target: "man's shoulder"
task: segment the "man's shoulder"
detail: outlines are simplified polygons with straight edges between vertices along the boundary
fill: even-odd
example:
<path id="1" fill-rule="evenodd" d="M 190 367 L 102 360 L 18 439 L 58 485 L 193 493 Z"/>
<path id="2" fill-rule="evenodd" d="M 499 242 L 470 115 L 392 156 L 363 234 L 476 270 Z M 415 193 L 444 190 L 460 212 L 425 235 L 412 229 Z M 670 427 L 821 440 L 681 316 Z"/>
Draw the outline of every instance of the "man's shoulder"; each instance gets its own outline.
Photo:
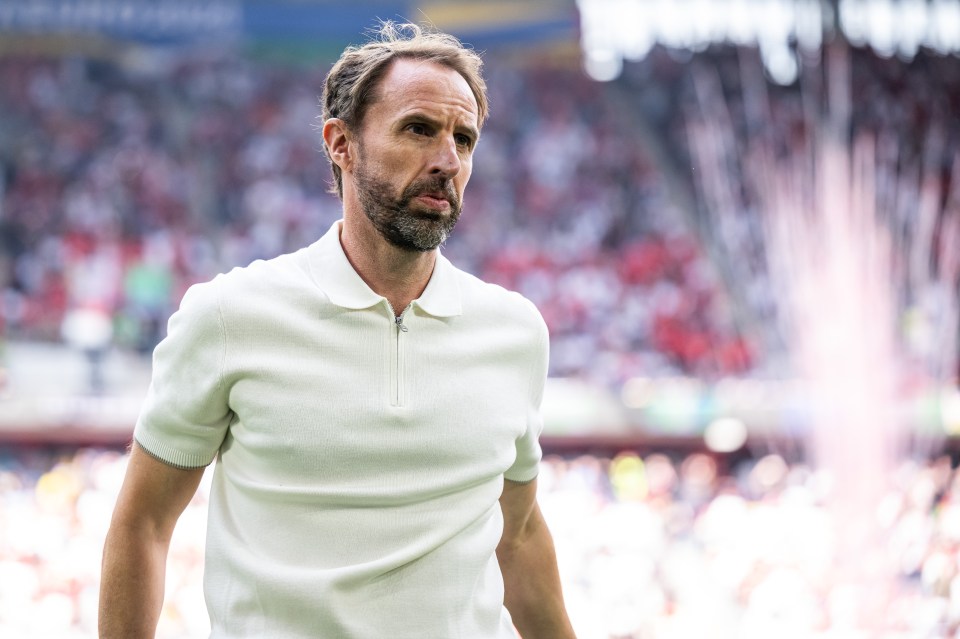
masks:
<path id="1" fill-rule="evenodd" d="M 254 308 L 268 308 L 286 296 L 302 296 L 304 287 L 310 285 L 309 270 L 303 257 L 302 250 L 267 259 L 258 259 L 244 266 L 238 266 L 217 275 L 209 280 L 193 284 L 188 291 L 185 301 L 189 298 L 192 304 L 197 305 L 215 304 L 221 312 L 228 311 L 235 312 L 239 310 Z"/>
<path id="2" fill-rule="evenodd" d="M 265 259 L 258 259 L 244 266 L 238 266 L 213 278 L 224 289 L 233 292 L 243 292 L 254 293 L 258 291 L 275 292 L 280 287 L 303 285 L 309 283 L 309 270 L 304 248 L 297 251 Z"/>
<path id="3" fill-rule="evenodd" d="M 474 311 L 502 319 L 509 319 L 536 327 L 544 326 L 544 321 L 537 307 L 528 299 L 518 292 L 510 290 L 498 284 L 485 281 L 474 275 L 460 269 L 456 268 L 463 303 L 465 311 Z"/>

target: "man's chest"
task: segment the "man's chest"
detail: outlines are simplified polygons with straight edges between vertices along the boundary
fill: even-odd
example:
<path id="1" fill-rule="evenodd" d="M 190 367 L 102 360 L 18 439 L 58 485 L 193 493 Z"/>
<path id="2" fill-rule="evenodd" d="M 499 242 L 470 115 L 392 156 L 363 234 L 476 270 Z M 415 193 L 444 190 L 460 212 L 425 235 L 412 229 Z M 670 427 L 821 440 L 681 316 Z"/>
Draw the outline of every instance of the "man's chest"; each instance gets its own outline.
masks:
<path id="1" fill-rule="evenodd" d="M 339 322 L 333 331 L 318 331 L 306 321 L 283 326 L 283 340 L 247 340 L 242 352 L 234 354 L 229 405 L 236 415 L 224 451 L 244 457 L 245 465 L 255 471 L 261 462 L 275 474 L 277 460 L 287 460 L 279 475 L 319 474 L 369 484 L 371 470 L 379 473 L 378 483 L 420 474 L 425 482 L 440 469 L 479 468 L 482 475 L 504 471 L 514 459 L 514 443 L 525 431 L 530 409 L 530 365 L 524 360 L 531 347 L 518 338 L 508 338 L 494 326 L 463 330 L 454 323 L 423 316 L 405 318 L 405 331 L 384 315 L 356 314 L 346 326 Z"/>

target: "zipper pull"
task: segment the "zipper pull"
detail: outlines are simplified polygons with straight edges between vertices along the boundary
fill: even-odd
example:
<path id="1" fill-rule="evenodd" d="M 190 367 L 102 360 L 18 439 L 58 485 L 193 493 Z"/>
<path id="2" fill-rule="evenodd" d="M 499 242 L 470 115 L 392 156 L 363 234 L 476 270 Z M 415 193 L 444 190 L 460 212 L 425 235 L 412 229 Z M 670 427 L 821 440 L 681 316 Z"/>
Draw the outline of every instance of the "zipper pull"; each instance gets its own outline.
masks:
<path id="1" fill-rule="evenodd" d="M 408 329 L 409 330 L 407 326 L 403 324 L 403 320 L 402 317 L 396 317 L 395 320 L 397 327 L 403 332 L 408 332 Z"/>

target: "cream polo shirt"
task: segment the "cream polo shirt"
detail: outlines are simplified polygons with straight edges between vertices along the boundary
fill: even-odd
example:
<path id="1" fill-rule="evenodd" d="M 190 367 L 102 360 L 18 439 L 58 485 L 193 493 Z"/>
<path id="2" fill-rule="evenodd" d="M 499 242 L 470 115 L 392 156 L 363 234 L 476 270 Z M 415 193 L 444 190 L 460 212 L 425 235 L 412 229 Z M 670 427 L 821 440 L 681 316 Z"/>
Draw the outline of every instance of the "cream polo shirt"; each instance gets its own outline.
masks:
<path id="1" fill-rule="evenodd" d="M 494 551 L 503 530 L 499 500 L 504 478 L 525 483 L 536 476 L 541 453 L 539 408 L 546 376 L 548 341 L 545 324 L 532 304 L 518 295 L 465 274 L 440 255 L 426 291 L 403 312 L 400 326 L 385 299 L 372 291 L 351 267 L 339 243 L 340 221 L 316 243 L 300 251 L 237 269 L 191 288 L 169 323 L 168 337 L 155 349 L 153 380 L 135 430 L 137 444 L 158 459 L 178 467 L 201 467 L 217 459 L 211 490 L 204 587 L 214 638 L 447 639 L 497 639 L 515 636 L 503 601 L 503 583 Z"/>

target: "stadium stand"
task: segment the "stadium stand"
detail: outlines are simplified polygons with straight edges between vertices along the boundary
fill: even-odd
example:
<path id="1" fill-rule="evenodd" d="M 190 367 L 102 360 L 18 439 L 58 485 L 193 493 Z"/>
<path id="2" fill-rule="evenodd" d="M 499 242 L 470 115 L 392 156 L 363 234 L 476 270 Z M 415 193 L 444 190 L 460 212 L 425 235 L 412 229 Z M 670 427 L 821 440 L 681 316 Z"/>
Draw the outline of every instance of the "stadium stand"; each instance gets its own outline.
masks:
<path id="1" fill-rule="evenodd" d="M 316 112 L 316 94 L 325 69 L 301 70 L 223 56 L 215 59 L 194 56 L 172 61 L 143 74 L 110 61 L 81 58 L 36 59 L 8 57 L 0 62 L 6 89 L 0 105 L 8 131 L 3 137 L 4 219 L 0 232 L 5 248 L 3 324 L 9 339 L 62 341 L 65 321 L 78 311 L 109 317 L 113 345 L 147 354 L 163 335 L 165 320 L 189 285 L 232 267 L 310 243 L 337 214 L 337 202 L 327 194 L 326 168 L 311 126 Z M 615 111 L 604 93 L 575 71 L 510 70 L 491 77 L 494 117 L 485 133 L 461 228 L 450 242 L 447 252 L 483 277 L 524 292 L 540 305 L 553 334 L 553 373 L 615 385 L 638 373 L 720 375 L 747 371 L 751 354 L 718 305 L 719 288 L 694 239 L 666 215 L 647 213 L 670 206 L 650 158 L 630 136 L 629 113 Z"/>

